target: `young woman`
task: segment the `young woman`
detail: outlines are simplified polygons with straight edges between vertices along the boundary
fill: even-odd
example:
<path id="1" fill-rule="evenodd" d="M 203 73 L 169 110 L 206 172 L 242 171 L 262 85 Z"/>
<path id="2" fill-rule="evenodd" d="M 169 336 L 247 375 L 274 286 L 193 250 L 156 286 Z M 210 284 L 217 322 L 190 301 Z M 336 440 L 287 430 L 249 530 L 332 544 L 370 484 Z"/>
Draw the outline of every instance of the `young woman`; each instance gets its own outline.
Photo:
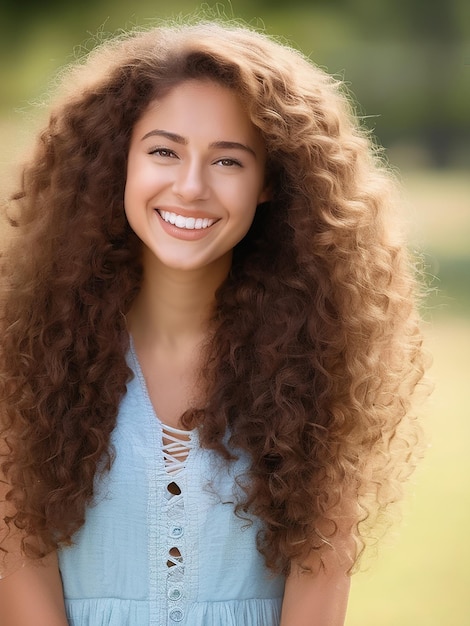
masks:
<path id="1" fill-rule="evenodd" d="M 0 619 L 2 626 L 174 626 L 340 626 L 344 621 L 351 572 L 365 546 L 375 519 L 398 497 L 400 485 L 413 465 L 413 450 L 418 430 L 409 408 L 424 370 L 416 303 L 416 282 L 391 209 L 393 183 L 358 125 L 340 85 L 298 53 L 244 27 L 203 23 L 196 25 L 158 28 L 105 43 L 66 75 L 63 88 L 10 207 L 10 221 L 20 227 L 3 259 L 3 290 L 1 324 L 2 480 Z"/>

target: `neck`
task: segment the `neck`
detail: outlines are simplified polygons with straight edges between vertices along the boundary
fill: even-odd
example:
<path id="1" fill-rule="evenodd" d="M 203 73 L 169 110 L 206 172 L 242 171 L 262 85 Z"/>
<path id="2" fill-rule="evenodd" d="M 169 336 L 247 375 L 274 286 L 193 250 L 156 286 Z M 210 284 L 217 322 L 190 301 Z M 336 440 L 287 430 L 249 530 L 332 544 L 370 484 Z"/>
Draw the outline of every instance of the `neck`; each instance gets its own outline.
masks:
<path id="1" fill-rule="evenodd" d="M 153 255 L 151 259 L 144 259 L 144 273 L 141 288 L 128 316 L 128 325 L 135 342 L 149 346 L 158 344 L 172 349 L 193 340 L 199 343 L 208 333 L 208 324 L 212 314 L 215 302 L 215 293 L 226 278 L 230 269 L 231 258 L 219 259 L 217 264 L 188 271 L 182 271 L 162 265 Z"/>

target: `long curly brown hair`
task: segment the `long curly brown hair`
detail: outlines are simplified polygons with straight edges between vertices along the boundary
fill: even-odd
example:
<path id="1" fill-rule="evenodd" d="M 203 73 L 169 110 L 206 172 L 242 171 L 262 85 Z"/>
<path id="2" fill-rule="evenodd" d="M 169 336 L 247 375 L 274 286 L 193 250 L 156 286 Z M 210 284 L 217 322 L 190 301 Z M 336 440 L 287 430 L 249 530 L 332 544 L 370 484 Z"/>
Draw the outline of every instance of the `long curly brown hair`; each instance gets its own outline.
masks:
<path id="1" fill-rule="evenodd" d="M 361 130 L 342 85 L 295 51 L 243 26 L 204 23 L 157 28 L 121 37 L 98 46 L 85 60 L 65 72 L 60 93 L 11 204 L 19 228 L 2 260 L 0 383 L 4 447 L 2 468 L 10 510 L 5 527 L 21 530 L 25 552 L 41 554 L 71 541 L 93 499 L 95 479 L 113 463 L 109 440 L 130 373 L 125 361 L 129 343 L 125 317 L 140 286 L 139 242 L 126 221 L 123 205 L 127 153 L 132 128 L 150 102 L 189 78 L 211 79 L 236 91 L 266 143 L 272 201 L 259 207 L 251 231 L 236 248 L 231 273 L 218 292 L 203 374 L 207 389 L 207 404 L 185 412 L 183 423 L 200 429 L 202 444 L 226 455 L 224 435 L 230 429 L 230 448 L 247 450 L 252 464 L 243 482 L 246 497 L 236 512 L 258 515 L 264 525 L 257 541 L 270 569 L 288 572 L 291 561 L 332 542 L 341 525 L 337 511 L 351 511 L 360 552 L 371 524 L 400 494 L 400 485 L 413 467 L 418 428 L 411 409 L 415 389 L 423 376 L 424 359 L 416 305 L 417 287 L 413 265 L 396 229 L 392 180 L 366 132 Z"/>

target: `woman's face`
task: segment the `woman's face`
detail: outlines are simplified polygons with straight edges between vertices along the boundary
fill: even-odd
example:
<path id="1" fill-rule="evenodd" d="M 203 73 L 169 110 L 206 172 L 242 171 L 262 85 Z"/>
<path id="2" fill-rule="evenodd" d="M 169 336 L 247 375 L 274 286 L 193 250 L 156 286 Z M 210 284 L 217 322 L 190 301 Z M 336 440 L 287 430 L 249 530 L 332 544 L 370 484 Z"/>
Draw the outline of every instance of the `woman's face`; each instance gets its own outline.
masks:
<path id="1" fill-rule="evenodd" d="M 150 252 L 165 266 L 181 270 L 199 269 L 214 264 L 230 262 L 232 250 L 250 228 L 258 204 L 268 199 L 265 181 L 266 152 L 262 139 L 247 115 L 235 92 L 208 80 L 189 80 L 172 89 L 167 95 L 151 103 L 134 127 L 129 150 L 125 199 L 125 210 L 129 223 L 144 245 L 144 263 Z"/>

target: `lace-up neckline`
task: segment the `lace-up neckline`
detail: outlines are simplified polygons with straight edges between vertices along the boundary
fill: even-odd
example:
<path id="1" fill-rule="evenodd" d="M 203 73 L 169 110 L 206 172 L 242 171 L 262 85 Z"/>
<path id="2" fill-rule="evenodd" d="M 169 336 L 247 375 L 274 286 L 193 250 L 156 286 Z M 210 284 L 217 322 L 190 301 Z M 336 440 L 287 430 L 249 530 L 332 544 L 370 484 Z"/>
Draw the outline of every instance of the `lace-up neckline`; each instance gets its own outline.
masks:
<path id="1" fill-rule="evenodd" d="M 162 432 L 162 448 L 165 466 L 167 473 L 174 476 L 184 469 L 190 450 L 195 447 L 194 441 L 192 440 L 190 431 L 180 429 L 172 427 L 161 422 Z"/>
<path id="2" fill-rule="evenodd" d="M 194 440 L 195 431 L 190 431 L 177 428 L 168 425 L 162 422 L 154 410 L 154 416 L 161 427 L 162 445 L 162 449 L 165 467 L 168 474 L 174 476 L 184 469 L 190 450 L 194 448 L 196 444 Z M 140 381 L 142 389 L 150 406 L 152 406 L 148 390 L 136 351 L 132 336 L 130 336 L 130 350 L 134 363 L 134 367 L 135 373 Z"/>

